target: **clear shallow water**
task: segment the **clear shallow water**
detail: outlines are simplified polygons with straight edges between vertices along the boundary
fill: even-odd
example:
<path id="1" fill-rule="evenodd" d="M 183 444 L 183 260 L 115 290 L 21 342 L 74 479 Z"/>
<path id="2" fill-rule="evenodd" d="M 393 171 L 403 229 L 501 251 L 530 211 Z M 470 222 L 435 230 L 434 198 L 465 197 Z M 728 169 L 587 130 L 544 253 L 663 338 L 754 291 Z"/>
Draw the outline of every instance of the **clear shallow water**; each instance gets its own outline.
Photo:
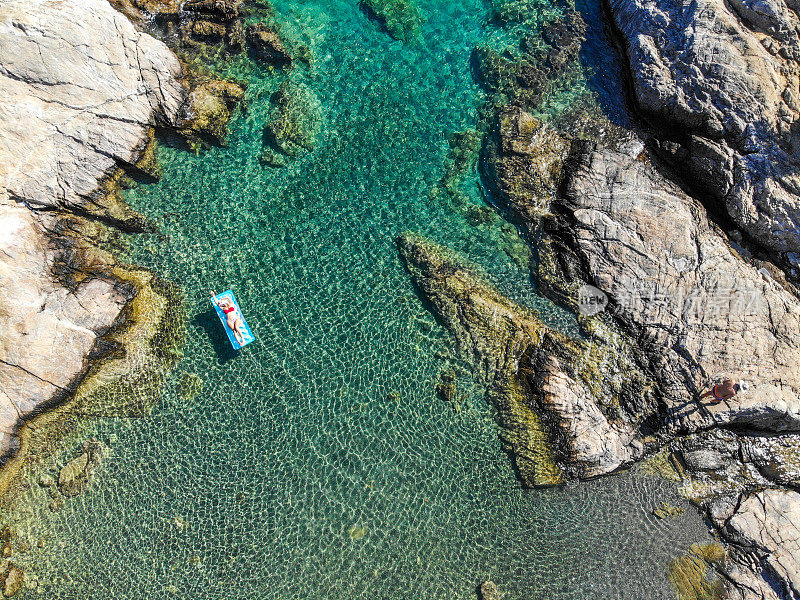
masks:
<path id="1" fill-rule="evenodd" d="M 478 1 L 420 1 L 426 19 L 421 47 L 410 49 L 390 40 L 349 1 L 282 2 L 274 3 L 290 34 L 310 44 L 316 58 L 312 70 L 292 74 L 312 87 L 324 107 L 324 133 L 315 150 L 280 170 L 264 169 L 258 161 L 269 96 L 281 79 L 233 67 L 233 72 L 251 80 L 249 110 L 234 123 L 230 144 L 198 155 L 162 147 L 163 181 L 131 190 L 127 200 L 157 223 L 162 233 L 132 240 L 131 260 L 150 267 L 184 287 L 189 315 L 186 351 L 159 406 L 147 420 L 96 422 L 89 433 L 109 441 L 114 450 L 93 487 L 52 514 L 35 486 L 27 537 L 47 541 L 28 555 L 40 584 L 34 598 L 383 599 L 471 599 L 479 582 L 492 577 L 511 599 L 672 598 L 665 576 L 666 563 L 706 533 L 696 514 L 660 521 L 649 513 L 658 503 L 676 499 L 666 482 L 627 475 L 570 488 L 525 492 L 519 488 L 507 457 L 501 452 L 491 409 L 463 366 L 449 358 L 451 340 L 417 299 L 393 243 L 397 233 L 414 229 L 455 248 L 486 268 L 503 292 L 540 310 L 549 323 L 566 330 L 570 321 L 532 293 L 528 272 L 508 256 L 515 235 L 498 220 L 475 228 L 456 207 L 428 195 L 448 167 L 448 136 L 474 127 L 482 97 L 469 72 L 470 50 L 494 34 L 483 26 L 487 7 Z M 259 341 L 234 357 L 206 300 L 206 289 L 232 286 Z M 464 409 L 457 413 L 433 392 L 440 371 L 457 366 Z M 177 382 L 187 373 L 200 375 L 205 387 L 194 399 L 180 399 Z M 476 205 L 481 202 L 474 171 L 465 180 L 464 191 Z"/>

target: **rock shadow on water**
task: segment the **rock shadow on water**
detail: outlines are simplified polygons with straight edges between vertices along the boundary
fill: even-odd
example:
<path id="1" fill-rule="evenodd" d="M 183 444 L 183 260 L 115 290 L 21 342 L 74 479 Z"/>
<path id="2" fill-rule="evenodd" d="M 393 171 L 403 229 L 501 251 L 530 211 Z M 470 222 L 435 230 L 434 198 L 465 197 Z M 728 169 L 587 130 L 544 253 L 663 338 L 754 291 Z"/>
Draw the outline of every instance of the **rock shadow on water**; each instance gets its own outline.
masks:
<path id="1" fill-rule="evenodd" d="M 204 331 L 205 335 L 210 341 L 220 364 L 224 364 L 235 358 L 239 355 L 238 351 L 234 350 L 223 328 L 215 311 L 211 310 L 207 310 L 199 313 L 193 318 L 193 323 Z"/>
<path id="2" fill-rule="evenodd" d="M 621 51 L 613 36 L 607 17 L 599 4 L 582 0 L 575 2 L 575 9 L 582 18 L 586 26 L 578 56 L 586 74 L 587 87 L 595 94 L 595 100 L 603 114 L 612 123 L 621 127 L 635 127 L 635 120 L 632 115 L 633 111 L 629 78 Z"/>

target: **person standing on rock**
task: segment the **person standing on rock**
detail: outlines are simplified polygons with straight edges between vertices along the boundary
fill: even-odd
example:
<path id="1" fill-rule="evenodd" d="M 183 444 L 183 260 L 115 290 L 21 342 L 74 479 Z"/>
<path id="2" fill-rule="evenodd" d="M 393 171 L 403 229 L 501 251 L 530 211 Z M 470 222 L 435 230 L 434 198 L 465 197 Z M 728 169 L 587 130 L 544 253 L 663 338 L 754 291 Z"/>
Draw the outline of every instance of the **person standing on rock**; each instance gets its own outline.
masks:
<path id="1" fill-rule="evenodd" d="M 712 404 L 717 404 L 724 400 L 728 400 L 737 394 L 741 390 L 748 390 L 748 384 L 743 381 L 736 382 L 732 380 L 728 379 L 721 383 L 713 386 L 710 390 L 704 393 L 700 396 L 701 400 L 707 397 L 713 397 Z"/>

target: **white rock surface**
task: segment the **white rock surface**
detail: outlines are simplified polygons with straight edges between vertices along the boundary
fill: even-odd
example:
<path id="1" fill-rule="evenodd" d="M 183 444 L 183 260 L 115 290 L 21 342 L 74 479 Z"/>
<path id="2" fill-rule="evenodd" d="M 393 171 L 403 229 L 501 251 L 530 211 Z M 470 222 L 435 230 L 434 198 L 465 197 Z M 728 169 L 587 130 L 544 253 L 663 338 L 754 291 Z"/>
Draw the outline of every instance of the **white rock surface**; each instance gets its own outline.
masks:
<path id="1" fill-rule="evenodd" d="M 104 0 L 3 0 L 0 4 L 0 224 L 0 457 L 13 449 L 13 435 L 21 420 L 72 387 L 86 370 L 86 356 L 99 336 L 113 324 L 127 300 L 125 292 L 109 278 L 89 278 L 70 291 L 61 285 L 51 273 L 56 252 L 50 245 L 45 225 L 54 221 L 53 212 L 36 212 L 40 209 L 80 209 L 115 167 L 135 162 L 152 124 L 174 122 L 186 92 L 177 80 L 181 66 L 166 45 L 139 31 Z"/>
<path id="2" fill-rule="evenodd" d="M 556 358 L 550 356 L 548 362 L 538 368 L 541 385 L 540 402 L 557 421 L 556 426 L 562 439 L 562 443 L 569 456 L 569 464 L 580 478 L 592 478 L 612 472 L 640 458 L 645 450 L 633 427 L 623 421 L 611 422 L 602 412 L 588 390 L 562 370 Z"/>
<path id="3" fill-rule="evenodd" d="M 578 156 L 566 185 L 565 206 L 576 218 L 571 234 L 593 280 L 618 306 L 617 317 L 641 331 L 641 343 L 651 354 L 665 399 L 681 425 L 692 428 L 734 424 L 760 430 L 783 431 L 800 429 L 800 303 L 794 295 L 738 257 L 708 220 L 702 206 L 644 162 L 617 152 L 597 149 Z M 717 406 L 694 401 L 709 379 L 728 377 L 750 381 L 752 388 Z"/>
<path id="4" fill-rule="evenodd" d="M 155 121 L 174 122 L 185 93 L 177 78 L 181 70 L 177 58 L 164 44 L 141 32 L 104 0 L 80 0 L 65 2 L 38 0 L 4 0 L 0 5 L 0 88 L 4 100 L 0 106 L 0 191 L 0 200 L 6 196 L 34 207 L 48 208 L 78 206 L 96 190 L 98 182 L 118 165 L 135 162 L 148 128 Z"/>

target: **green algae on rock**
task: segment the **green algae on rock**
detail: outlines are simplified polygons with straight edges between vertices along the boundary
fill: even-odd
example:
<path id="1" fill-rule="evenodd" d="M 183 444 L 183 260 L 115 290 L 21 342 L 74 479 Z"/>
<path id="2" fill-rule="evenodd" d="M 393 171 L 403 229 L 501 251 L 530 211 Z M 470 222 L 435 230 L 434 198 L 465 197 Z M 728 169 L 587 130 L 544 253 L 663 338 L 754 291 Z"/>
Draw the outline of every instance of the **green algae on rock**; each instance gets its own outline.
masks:
<path id="1" fill-rule="evenodd" d="M 79 455 L 65 464 L 60 470 L 57 485 L 63 495 L 69 497 L 78 495 L 91 483 L 95 470 L 99 467 L 108 451 L 108 447 L 98 440 L 89 440 L 83 446 Z"/>
<path id="2" fill-rule="evenodd" d="M 671 562 L 668 568 L 668 576 L 675 589 L 678 600 L 722 600 L 725 596 L 725 589 L 724 582 L 714 568 L 722 567 L 727 557 L 727 552 L 723 545 L 715 542 L 706 544 L 693 544 L 687 554 Z"/>
<path id="3" fill-rule="evenodd" d="M 414 0 L 361 0 L 360 4 L 367 14 L 374 17 L 381 23 L 392 38 L 407 44 L 415 42 L 419 37 L 421 32 L 422 16 L 421 11 Z"/>
<path id="4" fill-rule="evenodd" d="M 207 145 L 212 144 L 224 144 L 227 134 L 229 122 L 235 109 L 244 98 L 244 90 L 241 85 L 233 82 L 194 75 L 187 78 L 190 83 L 191 90 L 181 116 L 181 122 L 178 128 L 179 132 L 187 138 L 191 144 Z"/>
<path id="5" fill-rule="evenodd" d="M 677 517 L 685 513 L 686 508 L 665 503 L 663 503 L 652 510 L 653 515 L 661 519 Z"/>
<path id="6" fill-rule="evenodd" d="M 680 482 L 686 475 L 684 470 L 671 451 L 667 448 L 663 448 L 640 463 L 639 470 L 644 474 L 655 477 L 659 477 L 668 481 L 676 482 Z"/>
<path id="7" fill-rule="evenodd" d="M 22 481 L 38 463 L 57 447 L 57 442 L 76 431 L 85 419 L 95 417 L 144 417 L 157 401 L 167 374 L 181 356 L 185 316 L 182 298 L 176 287 L 160 279 L 147 270 L 115 265 L 111 271 L 119 281 L 130 286 L 136 292 L 116 327 L 103 336 L 102 351 L 93 357 L 94 362 L 72 395 L 56 406 L 28 421 L 19 431 L 20 449 L 4 466 L 0 476 L 3 506 L 7 509 L 21 490 Z"/>
<path id="8" fill-rule="evenodd" d="M 272 97 L 273 113 L 271 118 L 264 128 L 264 148 L 261 159 L 264 164 L 271 166 L 282 166 L 286 164 L 287 159 L 293 157 L 302 152 L 313 150 L 322 126 L 322 106 L 318 98 L 307 85 L 286 80 Z"/>
<path id="9" fill-rule="evenodd" d="M 477 274 L 477 269 L 466 265 L 451 252 L 417 235 L 404 233 L 398 240 L 400 251 L 417 285 L 454 336 L 459 353 L 472 364 L 481 378 L 488 383 L 488 396 L 497 409 L 505 448 L 513 458 L 522 482 L 529 486 L 553 485 L 567 479 L 586 479 L 615 471 L 640 458 L 645 452 L 643 419 L 648 415 L 641 407 L 651 403 L 652 385 L 640 369 L 631 342 L 600 318 L 587 319 L 582 325 L 587 340 L 573 339 L 545 326 L 534 312 L 504 297 Z M 627 420 L 622 418 L 623 406 Z"/>
<path id="10" fill-rule="evenodd" d="M 203 386 L 203 379 L 195 373 L 183 373 L 180 378 L 178 384 L 178 394 L 181 399 L 190 400 L 196 397 L 202 390 Z"/>
<path id="11" fill-rule="evenodd" d="M 451 252 L 417 235 L 405 234 L 398 238 L 398 246 L 415 281 L 454 335 L 459 353 L 474 366 L 479 374 L 489 385 L 489 397 L 497 409 L 502 431 L 501 436 L 504 446 L 512 457 L 524 484 L 530 486 L 554 485 L 564 481 L 539 418 L 527 399 L 519 373 L 520 365 L 529 347 L 537 343 L 546 328 L 533 313 L 503 297 L 486 283 Z"/>

